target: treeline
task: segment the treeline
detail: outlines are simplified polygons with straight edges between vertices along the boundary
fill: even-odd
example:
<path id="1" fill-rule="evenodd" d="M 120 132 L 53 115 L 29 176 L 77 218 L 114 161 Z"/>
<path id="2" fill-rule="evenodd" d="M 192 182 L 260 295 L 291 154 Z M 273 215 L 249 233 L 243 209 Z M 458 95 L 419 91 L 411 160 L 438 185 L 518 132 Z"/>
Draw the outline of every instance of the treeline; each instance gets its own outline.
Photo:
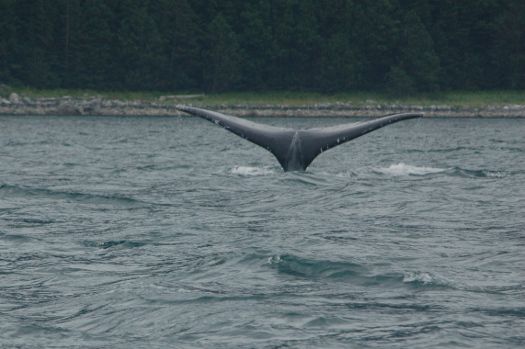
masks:
<path id="1" fill-rule="evenodd" d="M 453 89 L 510 89 L 525 88 L 525 0 L 515 0 L 207 0 L 0 0 L 0 83 L 45 88 L 71 88 L 149 90 L 197 90 L 216 91 L 239 90 L 303 90 L 328 92 L 348 90 L 384 90 L 396 93 Z"/>

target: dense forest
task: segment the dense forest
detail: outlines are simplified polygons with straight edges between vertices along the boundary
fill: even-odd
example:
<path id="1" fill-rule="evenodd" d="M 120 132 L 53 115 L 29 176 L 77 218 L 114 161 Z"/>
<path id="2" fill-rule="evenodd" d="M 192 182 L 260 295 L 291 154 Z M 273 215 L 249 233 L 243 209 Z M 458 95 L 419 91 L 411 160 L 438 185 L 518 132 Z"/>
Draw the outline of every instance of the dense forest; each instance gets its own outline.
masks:
<path id="1" fill-rule="evenodd" d="M 258 90 L 295 90 L 328 92 L 358 90 L 378 90 L 397 93 L 459 89 L 525 89 L 525 0 L 519 0 L 167 0 L 0 0 L 0 84 L 41 88 L 74 88 L 138 90 L 196 90 L 213 91 Z"/>

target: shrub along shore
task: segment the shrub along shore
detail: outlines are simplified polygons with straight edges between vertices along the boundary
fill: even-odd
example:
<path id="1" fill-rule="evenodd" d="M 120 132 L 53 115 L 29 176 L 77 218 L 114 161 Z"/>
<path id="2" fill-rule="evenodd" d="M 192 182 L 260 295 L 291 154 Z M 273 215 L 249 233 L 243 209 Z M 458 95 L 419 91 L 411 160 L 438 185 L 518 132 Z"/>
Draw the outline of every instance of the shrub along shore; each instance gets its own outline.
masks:
<path id="1" fill-rule="evenodd" d="M 312 117 L 379 116 L 393 113 L 410 112 L 423 112 L 426 116 L 447 117 L 525 117 L 525 91 L 506 91 L 444 92 L 437 94 L 424 94 L 407 97 L 394 97 L 375 93 L 357 92 L 330 94 L 291 92 L 251 92 L 212 94 L 208 95 L 195 93 L 177 94 L 168 94 L 164 92 L 104 92 L 77 90 L 50 90 L 10 89 L 0 94 L 0 115 L 131 115 L 172 116 L 183 115 L 174 108 L 178 104 L 183 104 L 206 108 L 240 116 L 291 116 Z"/>

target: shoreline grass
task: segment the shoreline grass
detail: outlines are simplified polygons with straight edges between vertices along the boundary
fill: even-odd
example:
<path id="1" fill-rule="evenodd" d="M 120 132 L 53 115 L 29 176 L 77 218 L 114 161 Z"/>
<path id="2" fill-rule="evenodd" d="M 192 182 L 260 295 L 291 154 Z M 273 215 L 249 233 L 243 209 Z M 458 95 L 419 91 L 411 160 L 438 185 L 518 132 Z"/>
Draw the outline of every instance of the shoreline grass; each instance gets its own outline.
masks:
<path id="1" fill-rule="evenodd" d="M 383 93 L 367 92 L 342 92 L 330 94 L 310 92 L 280 91 L 256 92 L 234 92 L 202 94 L 192 98 L 184 98 L 184 96 L 196 94 L 195 92 L 173 91 L 97 91 L 93 90 L 14 88 L 9 87 L 2 94 L 6 97 L 12 92 L 31 98 L 55 98 L 67 96 L 78 98 L 87 98 L 98 97 L 106 99 L 156 101 L 158 102 L 160 97 L 165 96 L 163 103 L 174 103 L 204 105 L 236 105 L 240 104 L 249 105 L 284 105 L 291 106 L 346 103 L 358 106 L 394 104 L 426 106 L 435 105 L 444 105 L 462 107 L 477 107 L 498 106 L 512 104 L 525 105 L 525 90 L 460 91 L 447 91 L 436 93 L 422 93 L 404 97 L 394 97 Z"/>

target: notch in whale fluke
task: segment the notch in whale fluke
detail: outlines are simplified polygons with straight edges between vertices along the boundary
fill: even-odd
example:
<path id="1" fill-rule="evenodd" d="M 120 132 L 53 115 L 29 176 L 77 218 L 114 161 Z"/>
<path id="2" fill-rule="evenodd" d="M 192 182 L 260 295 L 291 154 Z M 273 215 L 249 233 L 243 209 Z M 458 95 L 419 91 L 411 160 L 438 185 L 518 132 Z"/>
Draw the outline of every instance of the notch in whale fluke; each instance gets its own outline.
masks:
<path id="1" fill-rule="evenodd" d="M 204 109 L 180 105 L 177 105 L 175 109 L 203 118 L 220 126 L 237 135 L 270 151 L 278 160 L 284 171 L 304 171 L 320 153 L 380 128 L 400 121 L 424 116 L 418 113 L 406 113 L 390 115 L 367 121 L 320 128 L 315 128 L 303 130 L 297 130 L 266 125 Z"/>

